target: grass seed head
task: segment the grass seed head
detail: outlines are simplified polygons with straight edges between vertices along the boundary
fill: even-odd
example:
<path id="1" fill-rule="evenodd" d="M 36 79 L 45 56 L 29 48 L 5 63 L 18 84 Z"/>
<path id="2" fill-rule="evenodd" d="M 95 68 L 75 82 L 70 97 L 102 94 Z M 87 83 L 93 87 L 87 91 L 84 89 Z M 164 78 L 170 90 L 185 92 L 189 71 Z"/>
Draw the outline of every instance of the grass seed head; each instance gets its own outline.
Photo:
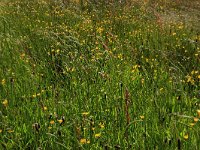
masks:
<path id="1" fill-rule="evenodd" d="M 40 127 L 39 123 L 34 123 L 32 126 L 32 128 L 38 132 L 39 132 Z"/>

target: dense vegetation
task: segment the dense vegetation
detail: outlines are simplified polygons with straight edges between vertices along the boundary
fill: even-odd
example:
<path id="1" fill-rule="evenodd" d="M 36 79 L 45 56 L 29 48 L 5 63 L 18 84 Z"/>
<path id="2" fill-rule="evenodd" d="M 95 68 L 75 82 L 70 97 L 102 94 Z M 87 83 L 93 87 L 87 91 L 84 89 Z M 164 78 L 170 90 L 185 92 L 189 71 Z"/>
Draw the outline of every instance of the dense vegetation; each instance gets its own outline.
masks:
<path id="1" fill-rule="evenodd" d="M 34 0 L 1 0 L 0 5 L 0 127 L 0 149 L 106 149 L 198 149 L 200 145 L 200 130 L 199 126 L 200 112 L 200 46 L 200 38 L 198 25 L 194 21 L 189 23 L 180 19 L 167 20 L 171 11 L 175 17 L 175 12 L 184 11 L 179 1 L 147 1 L 88 1 L 84 1 Z M 191 4 L 191 7 L 199 7 Z"/>

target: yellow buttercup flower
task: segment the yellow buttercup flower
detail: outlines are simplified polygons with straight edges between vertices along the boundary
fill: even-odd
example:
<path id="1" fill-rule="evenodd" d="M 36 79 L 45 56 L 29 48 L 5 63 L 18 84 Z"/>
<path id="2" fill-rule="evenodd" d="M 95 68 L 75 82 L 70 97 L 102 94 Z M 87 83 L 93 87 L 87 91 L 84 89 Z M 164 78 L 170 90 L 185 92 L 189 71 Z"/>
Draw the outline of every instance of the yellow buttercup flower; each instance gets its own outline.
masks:
<path id="1" fill-rule="evenodd" d="M 8 106 L 8 100 L 6 99 L 1 103 L 6 107 Z"/>
<path id="2" fill-rule="evenodd" d="M 144 116 L 140 116 L 140 119 L 144 119 L 145 117 Z"/>
<path id="3" fill-rule="evenodd" d="M 8 129 L 8 133 L 13 133 L 14 131 L 15 130 Z"/>
<path id="4" fill-rule="evenodd" d="M 99 138 L 101 135 L 101 133 L 97 133 L 96 135 L 95 133 L 95 138 Z"/>
<path id="5" fill-rule="evenodd" d="M 5 79 L 2 79 L 1 84 L 4 85 L 5 85 L 6 81 Z"/>
<path id="6" fill-rule="evenodd" d="M 33 93 L 32 98 L 36 98 L 37 96 L 38 95 L 34 94 Z"/>
<path id="7" fill-rule="evenodd" d="M 194 117 L 194 122 L 198 122 L 200 120 L 196 117 Z"/>
<path id="8" fill-rule="evenodd" d="M 190 125 L 192 128 L 195 124 L 196 123 L 190 123 Z"/>
<path id="9" fill-rule="evenodd" d="M 104 123 L 99 123 L 100 128 L 104 128 L 105 127 Z"/>
<path id="10" fill-rule="evenodd" d="M 89 144 L 90 142 L 91 141 L 84 138 L 82 139 L 80 139 L 80 143 L 83 144 Z"/>
<path id="11" fill-rule="evenodd" d="M 64 122 L 62 121 L 64 120 L 60 119 L 58 121 L 60 124 Z"/>
<path id="12" fill-rule="evenodd" d="M 56 121 L 52 120 L 51 119 L 50 124 L 54 125 L 52 124 L 55 124 L 55 122 Z"/>
<path id="13" fill-rule="evenodd" d="M 43 110 L 46 111 L 47 109 L 46 105 L 45 107 L 44 105 Z"/>
<path id="14" fill-rule="evenodd" d="M 82 115 L 85 116 L 89 114 L 89 112 L 83 112 Z"/>
<path id="15" fill-rule="evenodd" d="M 200 110 L 197 110 L 198 117 L 200 117 Z"/>
<path id="16" fill-rule="evenodd" d="M 186 134 L 182 137 L 186 140 L 190 137 L 188 136 L 190 135 Z"/>

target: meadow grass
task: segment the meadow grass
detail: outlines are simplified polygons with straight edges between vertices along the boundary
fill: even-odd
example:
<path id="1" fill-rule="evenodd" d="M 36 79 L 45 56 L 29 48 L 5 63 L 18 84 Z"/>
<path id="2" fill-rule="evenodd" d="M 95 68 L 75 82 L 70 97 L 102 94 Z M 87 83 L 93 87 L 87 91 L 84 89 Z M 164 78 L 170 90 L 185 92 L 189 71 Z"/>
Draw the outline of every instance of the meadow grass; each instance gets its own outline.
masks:
<path id="1" fill-rule="evenodd" d="M 199 142 L 200 97 L 199 83 L 200 79 L 199 44 L 200 38 L 198 29 L 190 27 L 184 22 L 166 22 L 162 20 L 162 13 L 172 7 L 168 0 L 163 5 L 162 1 L 131 1 L 127 3 L 111 2 L 79 1 L 70 2 L 66 1 L 40 0 L 3 0 L 0 4 L 0 106 L 0 149 L 111 149 L 198 149 L 200 146 Z M 173 3 L 173 7 L 178 7 L 177 3 Z"/>

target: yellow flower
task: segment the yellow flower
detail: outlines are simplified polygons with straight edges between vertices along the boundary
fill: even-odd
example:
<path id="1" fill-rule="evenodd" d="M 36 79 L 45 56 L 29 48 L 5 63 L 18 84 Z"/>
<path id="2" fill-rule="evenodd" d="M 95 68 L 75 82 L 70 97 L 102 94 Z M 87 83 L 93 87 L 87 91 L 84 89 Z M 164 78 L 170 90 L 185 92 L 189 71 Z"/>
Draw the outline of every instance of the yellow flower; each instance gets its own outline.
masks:
<path id="1" fill-rule="evenodd" d="M 8 129 L 8 133 L 13 133 L 14 131 L 15 130 Z"/>
<path id="2" fill-rule="evenodd" d="M 173 32 L 172 35 L 175 36 L 176 34 L 177 33 Z"/>
<path id="3" fill-rule="evenodd" d="M 198 122 L 200 120 L 196 117 L 194 117 L 194 122 Z"/>
<path id="4" fill-rule="evenodd" d="M 6 82 L 5 79 L 2 79 L 1 84 L 4 85 L 5 85 Z"/>
<path id="5" fill-rule="evenodd" d="M 100 128 L 104 128 L 104 126 L 105 128 L 104 123 L 99 123 Z"/>
<path id="6" fill-rule="evenodd" d="M 190 123 L 190 125 L 192 128 L 195 124 L 196 123 Z"/>
<path id="7" fill-rule="evenodd" d="M 64 122 L 62 121 L 64 120 L 60 119 L 58 121 L 60 124 Z"/>
<path id="8" fill-rule="evenodd" d="M 61 51 L 58 49 L 57 48 L 56 53 L 59 53 Z"/>
<path id="9" fill-rule="evenodd" d="M 97 133 L 96 135 L 95 133 L 95 138 L 99 138 L 101 135 L 101 133 Z"/>
<path id="10" fill-rule="evenodd" d="M 32 98 L 36 98 L 36 96 L 38 95 L 34 94 L 33 93 Z"/>
<path id="11" fill-rule="evenodd" d="M 25 56 L 25 53 L 23 53 L 19 56 L 22 58 L 26 57 Z"/>
<path id="12" fill-rule="evenodd" d="M 51 124 L 53 125 L 55 122 L 54 120 L 51 120 L 50 123 Z"/>
<path id="13" fill-rule="evenodd" d="M 48 128 L 49 130 L 53 128 L 51 127 L 50 125 Z"/>
<path id="14" fill-rule="evenodd" d="M 89 114 L 89 112 L 83 112 L 82 115 L 85 116 Z"/>
<path id="15" fill-rule="evenodd" d="M 90 141 L 84 138 L 80 140 L 80 143 L 83 144 L 89 144 L 90 142 Z"/>
<path id="16" fill-rule="evenodd" d="M 165 88 L 160 88 L 160 92 L 162 92 L 164 89 Z"/>
<path id="17" fill-rule="evenodd" d="M 104 29 L 102 27 L 98 27 L 97 30 L 98 33 L 102 33 Z"/>
<path id="18" fill-rule="evenodd" d="M 4 130 L 0 129 L 0 133 L 2 133 L 2 131 Z"/>
<path id="19" fill-rule="evenodd" d="M 195 72 L 193 69 L 191 72 L 192 76 Z"/>
<path id="20" fill-rule="evenodd" d="M 145 117 L 144 116 L 140 116 L 140 119 L 144 119 Z"/>
<path id="21" fill-rule="evenodd" d="M 190 135 L 186 134 L 182 137 L 186 140 L 190 137 L 188 136 Z"/>
<path id="22" fill-rule="evenodd" d="M 200 117 L 200 110 L 197 110 L 198 117 Z"/>
<path id="23" fill-rule="evenodd" d="M 144 84 L 144 79 L 141 79 L 141 83 Z"/>
<path id="24" fill-rule="evenodd" d="M 8 100 L 6 99 L 1 103 L 6 107 L 8 106 Z"/>
<path id="25" fill-rule="evenodd" d="M 44 105 L 43 110 L 46 111 L 47 109 L 46 105 L 45 107 Z"/>

